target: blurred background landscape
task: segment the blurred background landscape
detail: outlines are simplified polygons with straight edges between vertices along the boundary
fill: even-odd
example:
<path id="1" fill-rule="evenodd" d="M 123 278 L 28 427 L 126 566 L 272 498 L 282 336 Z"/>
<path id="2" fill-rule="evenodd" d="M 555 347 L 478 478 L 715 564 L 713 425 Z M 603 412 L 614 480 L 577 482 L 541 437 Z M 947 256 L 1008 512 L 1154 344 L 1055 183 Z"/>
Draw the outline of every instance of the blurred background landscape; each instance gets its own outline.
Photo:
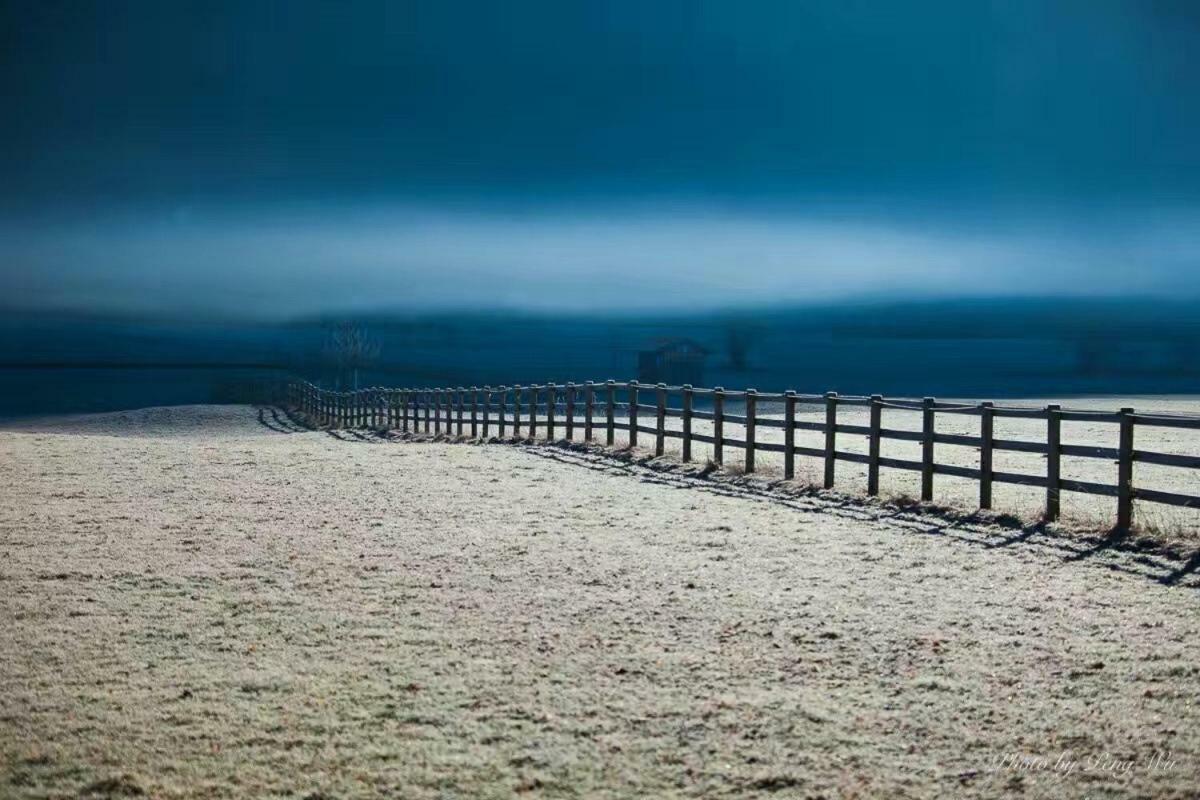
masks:
<path id="1" fill-rule="evenodd" d="M 284 375 L 299 374 L 327 386 L 350 387 L 354 377 L 330 345 L 337 332 L 351 323 L 374 347 L 357 365 L 359 386 L 460 386 L 615 379 L 810 392 L 992 398 L 1088 395 L 1189 394 L 1200 391 L 1200 324 L 1191 302 L 1048 299 L 852 303 L 670 315 L 503 313 L 378 314 L 265 322 L 74 314 L 8 313 L 0 330 L 0 415 L 14 416 L 186 403 L 268 401 Z M 650 355 L 683 347 L 695 350 L 685 371 L 655 365 Z"/>
<path id="2" fill-rule="evenodd" d="M 756 389 L 988 397 L 1200 392 L 1196 307 L 1200 296 L 1200 6 L 1188 0 L 836 2 L 682 2 L 525 3 L 273 2 L 138 3 L 0 1 L 0 88 L 8 110 L 0 138 L 0 416 L 259 398 L 287 371 L 333 386 L 353 382 L 330 351 L 338 327 L 362 331 L 371 352 L 356 368 L 358 383 L 420 386 L 640 378 Z"/>

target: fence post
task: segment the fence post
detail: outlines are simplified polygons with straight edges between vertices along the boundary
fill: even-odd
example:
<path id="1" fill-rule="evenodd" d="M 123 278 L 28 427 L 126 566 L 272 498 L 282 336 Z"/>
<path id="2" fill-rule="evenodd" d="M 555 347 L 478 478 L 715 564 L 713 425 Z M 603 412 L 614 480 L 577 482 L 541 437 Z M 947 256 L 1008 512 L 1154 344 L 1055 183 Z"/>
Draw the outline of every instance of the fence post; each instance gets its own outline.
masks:
<path id="1" fill-rule="evenodd" d="M 585 415 L 584 428 L 584 440 L 588 442 L 592 441 L 593 435 L 594 393 L 595 395 L 594 385 L 591 381 L 587 381 L 584 390 Z"/>
<path id="2" fill-rule="evenodd" d="M 757 391 L 752 388 L 747 390 L 745 400 L 746 405 L 745 412 L 746 419 L 745 426 L 745 473 L 753 473 L 755 469 L 756 410 L 757 398 Z"/>
<path id="3" fill-rule="evenodd" d="M 1057 404 L 1050 404 L 1046 406 L 1047 416 L 1047 442 L 1048 446 L 1047 461 L 1047 482 L 1045 516 L 1045 521 L 1055 521 L 1059 519 L 1060 511 L 1061 443 L 1061 406 Z"/>
<path id="4" fill-rule="evenodd" d="M 491 395 L 492 391 L 490 386 L 485 385 L 482 390 L 483 399 L 482 416 L 482 437 L 485 441 L 489 436 Z"/>
<path id="5" fill-rule="evenodd" d="M 555 426 L 555 416 L 557 397 L 557 385 L 552 381 L 547 387 L 546 391 L 547 411 L 547 442 L 554 442 Z"/>
<path id="6" fill-rule="evenodd" d="M 795 429 L 796 395 L 795 390 L 786 390 L 784 404 L 785 417 L 784 422 L 784 480 L 791 480 L 794 476 L 795 455 L 794 451 Z"/>
<path id="7" fill-rule="evenodd" d="M 521 419 L 520 413 L 521 411 L 521 387 L 518 385 L 513 387 L 513 402 L 514 408 L 513 437 L 520 439 Z"/>
<path id="8" fill-rule="evenodd" d="M 462 387 L 457 387 L 457 389 L 450 391 L 447 396 L 447 409 L 448 413 L 447 432 L 451 432 L 451 422 L 453 422 L 453 433 L 457 436 L 461 436 L 463 432 L 463 394 Z"/>
<path id="9" fill-rule="evenodd" d="M 538 386 L 532 383 L 528 388 L 527 402 L 526 406 L 528 411 L 526 423 L 527 434 L 526 439 L 532 439 L 536 438 L 536 414 L 538 398 Z"/>
<path id="10" fill-rule="evenodd" d="M 568 442 L 573 440 L 575 416 L 576 387 L 574 383 L 567 383 L 565 390 L 566 395 L 565 398 L 565 437 Z"/>
<path id="11" fill-rule="evenodd" d="M 981 509 L 991 509 L 992 505 L 993 444 L 994 436 L 994 413 L 993 402 L 987 401 L 981 403 L 980 410 L 981 415 L 980 486 L 979 505 Z"/>
<path id="12" fill-rule="evenodd" d="M 628 404 L 629 408 L 628 419 L 628 429 L 629 447 L 636 447 L 638 443 L 638 432 L 637 428 L 638 418 L 638 403 L 639 385 L 637 381 L 630 381 L 628 385 Z"/>
<path id="13" fill-rule="evenodd" d="M 431 390 L 425 390 L 421 392 L 421 404 L 423 408 L 424 424 L 424 432 L 427 434 L 431 432 L 431 408 L 433 395 Z"/>
<path id="14" fill-rule="evenodd" d="M 724 387 L 715 387 L 713 395 L 713 440 L 713 462 L 718 465 L 723 465 L 723 433 L 724 411 Z"/>
<path id="15" fill-rule="evenodd" d="M 615 418 L 614 414 L 615 402 L 615 387 L 613 379 L 608 379 L 607 384 L 606 435 L 606 444 L 610 447 L 614 445 L 615 439 Z"/>
<path id="16" fill-rule="evenodd" d="M 934 408 L 935 398 L 927 397 L 923 399 L 922 414 L 922 460 L 921 483 L 921 501 L 933 501 L 934 451 L 935 413 Z"/>
<path id="17" fill-rule="evenodd" d="M 478 428 L 479 390 L 479 386 L 473 386 L 470 388 L 471 394 L 470 423 L 471 429 L 470 435 L 472 439 L 478 439 L 479 428 Z"/>
<path id="18" fill-rule="evenodd" d="M 1133 474 L 1134 424 L 1134 408 L 1122 408 L 1119 432 L 1118 491 L 1118 504 L 1117 529 L 1121 532 L 1128 532 L 1132 529 Z"/>
<path id="19" fill-rule="evenodd" d="M 869 423 L 868 487 L 868 496 L 876 496 L 879 492 L 879 481 L 881 438 L 882 406 L 883 398 L 877 394 L 870 397 Z"/>
<path id="20" fill-rule="evenodd" d="M 833 488 L 835 480 L 836 460 L 837 392 L 828 392 L 825 394 L 826 406 L 825 432 L 824 488 L 829 489 Z"/>
<path id="21" fill-rule="evenodd" d="M 500 397 L 498 424 L 498 434 L 499 438 L 503 439 L 506 433 L 507 411 L 507 398 L 508 388 L 502 385 L 498 389 Z"/>
<path id="22" fill-rule="evenodd" d="M 537 438 L 537 422 L 538 400 L 542 388 L 535 384 L 530 386 L 529 398 L 528 439 L 533 440 Z"/>
<path id="23" fill-rule="evenodd" d="M 656 426 L 655 455 L 659 456 L 663 455 L 665 448 L 665 432 L 666 400 L 667 392 L 665 383 L 659 382 L 656 388 Z"/>
<path id="24" fill-rule="evenodd" d="M 529 407 L 529 438 L 534 439 L 538 438 L 538 395 L 543 395 L 546 399 L 546 411 L 550 410 L 550 386 L 533 386 L 533 396 L 530 400 Z M 550 426 L 546 426 L 546 434 L 550 433 Z"/>
<path id="25" fill-rule="evenodd" d="M 693 388 L 691 384 L 685 384 L 682 388 L 682 458 L 684 463 L 692 461 L 692 422 L 693 400 Z"/>

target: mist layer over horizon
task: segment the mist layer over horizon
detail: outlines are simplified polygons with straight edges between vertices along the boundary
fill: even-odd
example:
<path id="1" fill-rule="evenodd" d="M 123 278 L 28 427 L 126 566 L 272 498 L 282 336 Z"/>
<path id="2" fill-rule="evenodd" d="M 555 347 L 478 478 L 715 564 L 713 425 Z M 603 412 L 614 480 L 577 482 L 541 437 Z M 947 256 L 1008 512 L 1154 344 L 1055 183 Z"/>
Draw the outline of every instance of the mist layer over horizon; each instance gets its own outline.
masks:
<path id="1" fill-rule="evenodd" d="M 131 312 L 236 314 L 276 318 L 335 311 L 499 308 L 538 311 L 665 311 L 840 301 L 854 298 L 1059 295 L 1081 297 L 1200 295 L 1200 275 L 1192 255 L 1200 251 L 1200 217 L 1190 214 L 1140 219 L 1124 216 L 1101 225 L 958 223 L 939 220 L 899 222 L 829 215 L 682 208 L 572 212 L 429 210 L 413 207 L 379 207 L 337 212 L 326 210 L 200 214 L 196 212 L 8 228 L 0 241 L 0 259 L 12 268 L 0 272 L 0 292 L 12 307 Z"/>

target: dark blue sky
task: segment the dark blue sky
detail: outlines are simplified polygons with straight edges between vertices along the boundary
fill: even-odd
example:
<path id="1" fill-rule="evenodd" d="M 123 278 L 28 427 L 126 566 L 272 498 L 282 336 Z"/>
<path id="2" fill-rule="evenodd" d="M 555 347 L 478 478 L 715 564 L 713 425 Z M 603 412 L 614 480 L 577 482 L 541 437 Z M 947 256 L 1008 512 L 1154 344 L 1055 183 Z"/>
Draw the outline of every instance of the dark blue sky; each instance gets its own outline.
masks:
<path id="1" fill-rule="evenodd" d="M 864 294 L 1195 292 L 1200 238 L 1200 2 L 1170 2 L 590 2 L 586 3 L 48 2 L 0 2 L 0 80 L 6 111 L 0 131 L 0 287 L 15 305 L 299 312 L 325 307 L 486 305 L 606 307 L 624 305 L 635 280 L 641 307 L 795 301 Z"/>

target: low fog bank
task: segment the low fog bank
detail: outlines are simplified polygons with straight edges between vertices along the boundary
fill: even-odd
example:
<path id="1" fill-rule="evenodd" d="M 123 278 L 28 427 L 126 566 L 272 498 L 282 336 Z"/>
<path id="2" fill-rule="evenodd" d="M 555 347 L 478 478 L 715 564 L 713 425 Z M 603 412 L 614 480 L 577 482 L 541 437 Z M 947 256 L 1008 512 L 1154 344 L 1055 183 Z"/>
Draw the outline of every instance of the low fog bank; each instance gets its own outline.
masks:
<path id="1" fill-rule="evenodd" d="M 300 374 L 329 386 L 450 386 L 638 378 L 734 388 L 979 397 L 1064 396 L 1086 394 L 1200 394 L 1200 324 L 1191 301 L 1044 298 L 834 303 L 688 314 L 386 313 L 324 315 L 261 323 L 142 316 L 10 313 L 0 325 L 0 413 L 4 416 L 117 409 L 171 403 L 233 402 L 266 399 L 287 375 Z M 652 363 L 656 352 L 693 348 L 698 354 L 684 372 Z M 331 344 L 349 324 L 369 346 L 350 358 Z"/>
<path id="2" fill-rule="evenodd" d="M 504 309 L 542 312 L 676 313 L 727 307 L 842 302 L 861 297 L 1039 296 L 1114 297 L 1129 295 L 1200 296 L 1200 215 L 1190 210 L 1088 211 L 989 209 L 986 204 L 962 211 L 943 208 L 877 214 L 868 206 L 723 207 L 662 201 L 639 206 L 566 204 L 561 210 L 523 206 L 426 207 L 384 203 L 215 210 L 189 206 L 85 218 L 0 222 L 0 292 L 9 307 L 131 313 L 223 315 L 276 320 L 328 311 Z"/>

